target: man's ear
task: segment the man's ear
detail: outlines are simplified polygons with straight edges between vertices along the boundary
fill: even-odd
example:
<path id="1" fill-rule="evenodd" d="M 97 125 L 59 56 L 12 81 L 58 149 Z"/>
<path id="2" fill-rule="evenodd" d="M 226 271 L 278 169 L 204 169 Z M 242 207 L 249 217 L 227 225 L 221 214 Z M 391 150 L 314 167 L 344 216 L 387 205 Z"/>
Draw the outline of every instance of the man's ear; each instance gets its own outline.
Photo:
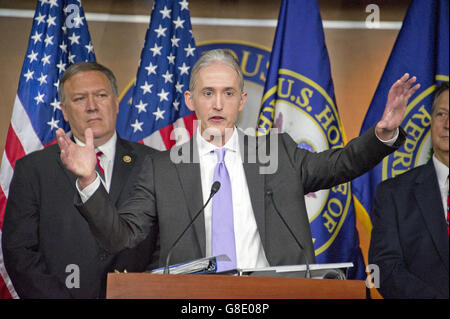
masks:
<path id="1" fill-rule="evenodd" d="M 119 111 L 119 104 L 120 102 L 118 97 L 116 97 L 115 100 L 116 111 L 116 115 L 118 115 Z"/>
<path id="2" fill-rule="evenodd" d="M 62 112 L 64 120 L 67 122 L 69 122 L 66 114 L 66 109 L 65 105 L 64 105 L 60 103 L 60 108 Z"/>
<path id="3" fill-rule="evenodd" d="M 245 105 L 245 104 L 247 97 L 247 92 L 242 92 L 241 95 L 241 99 L 239 107 L 239 111 L 242 111 Z"/>
<path id="4" fill-rule="evenodd" d="M 190 91 L 186 90 L 184 94 L 185 102 L 185 103 L 189 110 L 194 111 L 195 111 L 195 109 L 192 97 L 192 93 Z"/>

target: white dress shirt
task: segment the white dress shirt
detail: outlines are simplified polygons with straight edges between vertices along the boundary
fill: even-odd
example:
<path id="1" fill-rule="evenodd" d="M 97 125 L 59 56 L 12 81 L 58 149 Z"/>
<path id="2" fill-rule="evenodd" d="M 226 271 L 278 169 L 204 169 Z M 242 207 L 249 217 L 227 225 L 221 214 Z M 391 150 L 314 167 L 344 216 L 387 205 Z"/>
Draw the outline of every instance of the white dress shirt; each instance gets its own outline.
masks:
<path id="1" fill-rule="evenodd" d="M 96 153 L 100 151 L 103 153 L 100 157 L 100 164 L 103 168 L 105 177 L 105 181 L 103 181 L 97 173 L 97 177 L 95 181 L 84 189 L 80 190 L 77 181 L 76 186 L 77 188 L 83 203 L 87 201 L 90 197 L 97 189 L 100 185 L 100 182 L 102 182 L 107 192 L 109 192 L 110 188 L 113 170 L 117 137 L 116 131 L 113 136 L 105 143 L 98 147 L 94 149 Z M 75 137 L 74 136 L 75 142 L 79 145 L 84 146 L 86 145 Z"/>
<path id="2" fill-rule="evenodd" d="M 240 152 L 237 129 L 235 128 L 233 134 L 227 143 L 223 146 L 227 149 L 224 160 L 226 166 L 231 180 L 233 207 L 237 265 L 238 268 L 256 268 L 270 266 L 266 258 L 257 227 L 252 206 L 249 192 Z M 198 147 L 203 198 L 204 204 L 209 197 L 214 176 L 214 170 L 218 161 L 216 154 L 212 151 L 218 148 L 218 147 L 206 141 L 201 135 L 199 129 L 197 129 L 196 140 Z M 211 256 L 212 230 L 212 206 L 211 201 L 204 210 L 205 222 L 206 246 L 206 256 Z"/>
<path id="3" fill-rule="evenodd" d="M 445 220 L 447 218 L 446 214 L 447 210 L 447 199 L 449 187 L 449 178 L 448 180 L 449 172 L 449 168 L 444 164 L 438 160 L 434 154 L 433 153 L 433 157 L 432 157 L 438 181 L 441 197 L 444 212 L 445 216 Z"/>

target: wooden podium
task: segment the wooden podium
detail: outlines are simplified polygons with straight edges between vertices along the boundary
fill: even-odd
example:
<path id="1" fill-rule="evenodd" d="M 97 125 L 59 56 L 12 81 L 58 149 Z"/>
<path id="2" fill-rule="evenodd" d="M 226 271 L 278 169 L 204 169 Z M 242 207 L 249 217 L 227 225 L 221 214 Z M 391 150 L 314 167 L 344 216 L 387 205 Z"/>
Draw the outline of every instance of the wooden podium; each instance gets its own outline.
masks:
<path id="1" fill-rule="evenodd" d="M 244 277 L 217 275 L 166 275 L 143 273 L 108 273 L 106 298 L 111 299 L 362 299 L 366 298 L 365 281 L 345 280 L 287 278 L 265 277 Z"/>

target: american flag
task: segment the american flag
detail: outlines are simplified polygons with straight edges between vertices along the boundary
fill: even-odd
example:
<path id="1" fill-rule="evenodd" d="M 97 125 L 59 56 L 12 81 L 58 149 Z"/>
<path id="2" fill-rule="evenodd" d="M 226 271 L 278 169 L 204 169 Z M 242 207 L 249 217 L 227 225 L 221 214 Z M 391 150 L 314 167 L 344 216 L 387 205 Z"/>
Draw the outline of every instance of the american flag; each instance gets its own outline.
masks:
<path id="1" fill-rule="evenodd" d="M 57 128 L 62 127 L 66 132 L 70 130 L 69 124 L 65 122 L 61 111 L 57 93 L 59 80 L 66 68 L 72 64 L 84 61 L 95 61 L 95 56 L 81 2 L 76 0 L 38 0 L 27 50 L 20 77 L 18 90 L 15 100 L 0 171 L 0 230 L 2 229 L 3 221 L 9 186 L 13 174 L 16 161 L 28 153 L 41 149 L 56 142 L 55 132 Z M 16 298 L 17 294 L 6 272 L 3 261 L 3 257 L 0 248 L 0 298 Z"/>
<path id="2" fill-rule="evenodd" d="M 184 100 L 184 91 L 188 89 L 190 72 L 197 59 L 198 55 L 191 29 L 190 15 L 187 0 L 156 0 L 153 7 L 150 23 L 148 28 L 135 83 L 121 101 L 117 124 L 117 129 L 120 136 L 131 141 L 138 141 L 157 149 L 165 150 L 170 148 L 177 143 L 171 134 L 175 128 L 186 133 L 191 137 L 195 127 L 195 114 L 186 107 Z"/>

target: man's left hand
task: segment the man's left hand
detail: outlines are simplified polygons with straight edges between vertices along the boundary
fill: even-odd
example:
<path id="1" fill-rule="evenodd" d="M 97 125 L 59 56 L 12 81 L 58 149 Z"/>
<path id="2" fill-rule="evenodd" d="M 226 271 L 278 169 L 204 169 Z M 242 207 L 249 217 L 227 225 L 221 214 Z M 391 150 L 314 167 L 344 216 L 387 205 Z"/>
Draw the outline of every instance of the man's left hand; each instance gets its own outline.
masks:
<path id="1" fill-rule="evenodd" d="M 420 88 L 420 84 L 413 85 L 416 81 L 416 77 L 414 76 L 410 78 L 408 73 L 406 73 L 398 80 L 393 84 L 389 91 L 385 109 L 381 120 L 376 124 L 376 135 L 382 140 L 386 141 L 394 138 L 395 134 L 403 119 L 409 98 Z"/>

